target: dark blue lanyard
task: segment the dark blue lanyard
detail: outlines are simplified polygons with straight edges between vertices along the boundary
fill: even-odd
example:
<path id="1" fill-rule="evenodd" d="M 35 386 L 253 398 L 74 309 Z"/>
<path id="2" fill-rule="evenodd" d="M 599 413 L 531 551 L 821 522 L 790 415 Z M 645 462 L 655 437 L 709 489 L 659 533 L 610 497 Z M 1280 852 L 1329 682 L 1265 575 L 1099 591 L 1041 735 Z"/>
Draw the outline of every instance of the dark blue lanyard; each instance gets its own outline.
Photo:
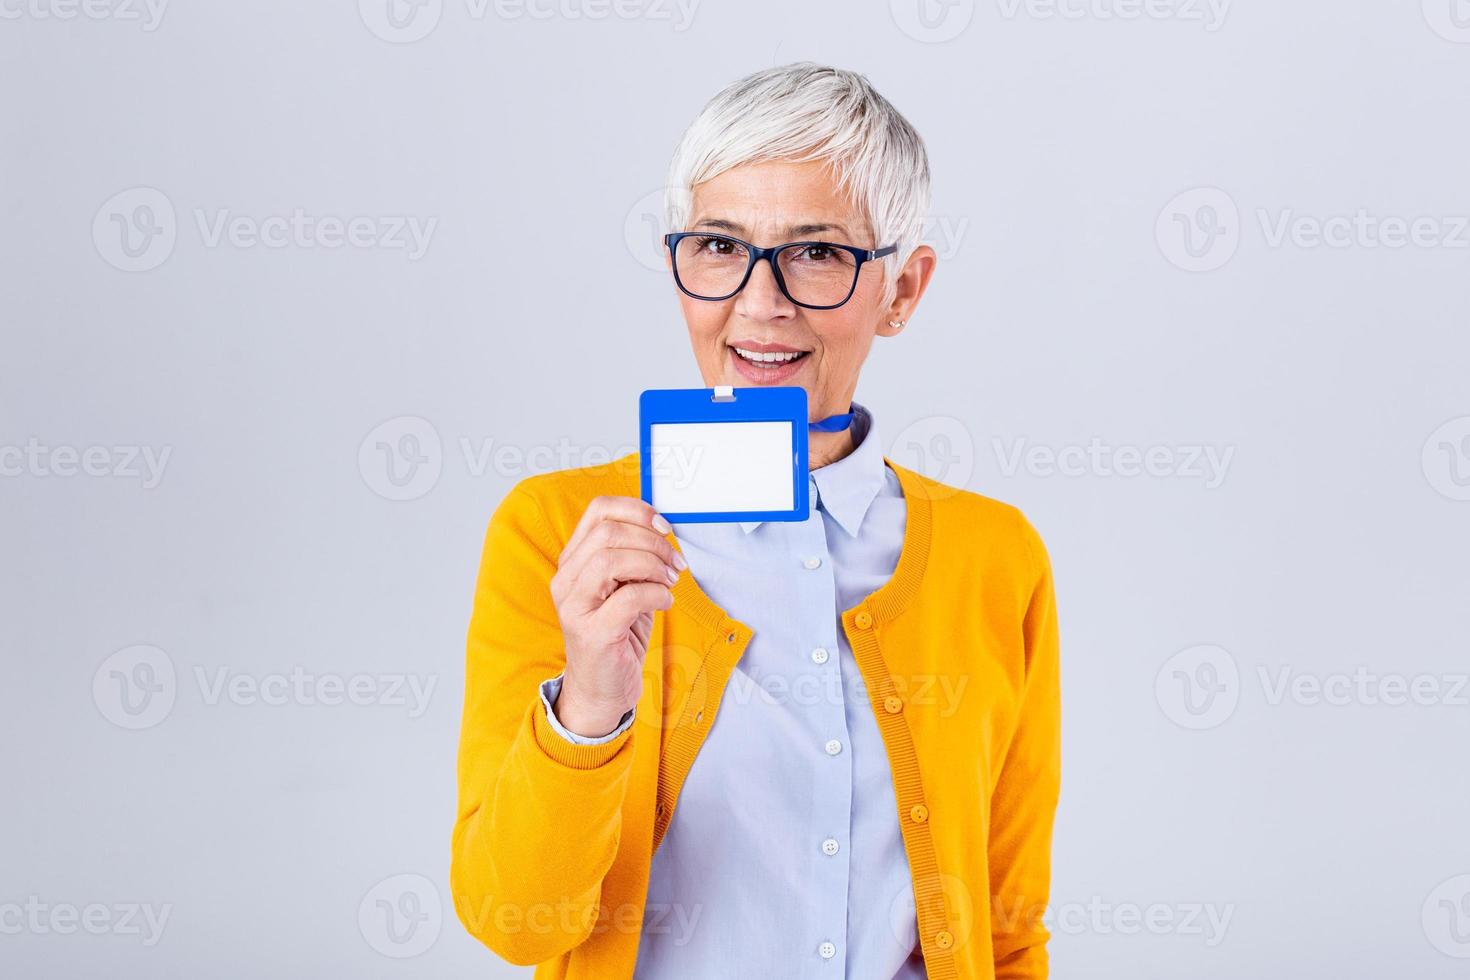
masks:
<path id="1" fill-rule="evenodd" d="M 809 423 L 809 427 L 812 431 L 827 432 L 837 432 L 847 430 L 851 425 L 854 414 L 850 406 L 848 412 L 842 414 L 830 416 L 817 422 Z"/>

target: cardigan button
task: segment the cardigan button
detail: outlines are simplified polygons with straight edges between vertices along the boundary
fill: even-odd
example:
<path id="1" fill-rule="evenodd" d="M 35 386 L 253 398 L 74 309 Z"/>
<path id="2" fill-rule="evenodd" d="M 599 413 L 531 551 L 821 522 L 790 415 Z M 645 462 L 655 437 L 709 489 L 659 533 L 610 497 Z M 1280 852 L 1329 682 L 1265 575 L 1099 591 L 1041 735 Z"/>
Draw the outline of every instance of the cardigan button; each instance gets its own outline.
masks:
<path id="1" fill-rule="evenodd" d="M 735 643 L 736 639 L 736 633 L 732 631 L 727 634 L 726 640 L 727 644 L 731 644 Z"/>
<path id="2" fill-rule="evenodd" d="M 921 824 L 926 822 L 929 814 L 926 806 L 922 804 L 918 804 L 910 808 L 909 814 L 912 821 Z"/>
<path id="3" fill-rule="evenodd" d="M 953 946 L 954 938 L 950 932 L 942 930 L 935 935 L 934 940 L 935 946 L 941 950 L 948 950 Z"/>
<path id="4" fill-rule="evenodd" d="M 873 618 L 867 611 L 861 611 L 856 614 L 854 620 L 855 624 L 858 628 L 866 630 L 872 626 Z"/>
<path id="5" fill-rule="evenodd" d="M 884 699 L 884 710 L 893 715 L 899 713 L 903 710 L 903 702 L 901 698 L 895 695 L 890 695 Z"/>

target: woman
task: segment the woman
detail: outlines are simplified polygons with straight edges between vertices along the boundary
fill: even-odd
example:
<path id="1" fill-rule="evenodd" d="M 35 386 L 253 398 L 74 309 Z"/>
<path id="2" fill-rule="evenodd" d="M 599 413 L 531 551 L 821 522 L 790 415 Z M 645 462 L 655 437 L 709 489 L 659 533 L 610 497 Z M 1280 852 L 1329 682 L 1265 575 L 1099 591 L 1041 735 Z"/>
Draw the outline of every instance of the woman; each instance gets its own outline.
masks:
<path id="1" fill-rule="evenodd" d="M 638 497 L 638 458 L 530 478 L 512 490 L 490 521 L 470 629 L 452 875 L 455 907 L 469 930 L 506 960 L 539 965 L 538 978 L 1044 978 L 1050 839 L 1060 771 L 1057 631 L 1048 559 L 1036 533 L 1015 508 L 928 479 L 884 460 L 870 412 L 850 401 L 874 337 L 899 337 L 929 283 L 937 256 L 917 240 L 930 194 L 926 152 L 914 129 L 859 75 L 802 63 L 756 73 L 716 95 L 685 135 L 672 163 L 668 259 L 704 385 L 802 385 L 815 421 L 852 412 L 850 427 L 810 433 L 810 518 L 801 523 L 670 525 Z"/>

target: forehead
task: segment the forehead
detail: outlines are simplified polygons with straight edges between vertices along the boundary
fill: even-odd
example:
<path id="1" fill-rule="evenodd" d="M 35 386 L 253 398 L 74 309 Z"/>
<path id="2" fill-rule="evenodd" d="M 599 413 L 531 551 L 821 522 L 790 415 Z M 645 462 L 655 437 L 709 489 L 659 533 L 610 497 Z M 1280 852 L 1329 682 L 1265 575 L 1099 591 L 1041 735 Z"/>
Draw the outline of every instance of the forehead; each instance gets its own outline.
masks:
<path id="1" fill-rule="evenodd" d="M 743 230 L 755 235 L 779 234 L 800 229 L 826 226 L 859 238 L 866 226 L 859 210 L 847 196 L 839 191 L 835 176 L 828 165 L 820 161 L 800 163 L 770 161 L 739 166 L 694 186 L 691 203 L 690 226 L 714 223 L 732 230 Z"/>

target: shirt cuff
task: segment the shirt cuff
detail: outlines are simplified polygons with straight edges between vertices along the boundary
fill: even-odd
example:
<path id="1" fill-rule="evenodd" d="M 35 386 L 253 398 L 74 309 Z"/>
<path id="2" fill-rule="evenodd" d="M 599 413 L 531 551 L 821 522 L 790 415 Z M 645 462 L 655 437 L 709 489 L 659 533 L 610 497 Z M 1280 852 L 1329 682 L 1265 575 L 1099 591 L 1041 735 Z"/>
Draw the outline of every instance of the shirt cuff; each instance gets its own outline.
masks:
<path id="1" fill-rule="evenodd" d="M 562 738 L 573 744 L 582 745 L 601 745 L 611 742 L 630 728 L 636 708 L 625 713 L 617 727 L 606 736 L 591 738 L 578 735 L 564 728 L 555 715 L 552 705 L 559 695 L 562 686 L 563 674 L 542 682 L 540 686 L 540 694 L 547 720 L 553 730 Z"/>

